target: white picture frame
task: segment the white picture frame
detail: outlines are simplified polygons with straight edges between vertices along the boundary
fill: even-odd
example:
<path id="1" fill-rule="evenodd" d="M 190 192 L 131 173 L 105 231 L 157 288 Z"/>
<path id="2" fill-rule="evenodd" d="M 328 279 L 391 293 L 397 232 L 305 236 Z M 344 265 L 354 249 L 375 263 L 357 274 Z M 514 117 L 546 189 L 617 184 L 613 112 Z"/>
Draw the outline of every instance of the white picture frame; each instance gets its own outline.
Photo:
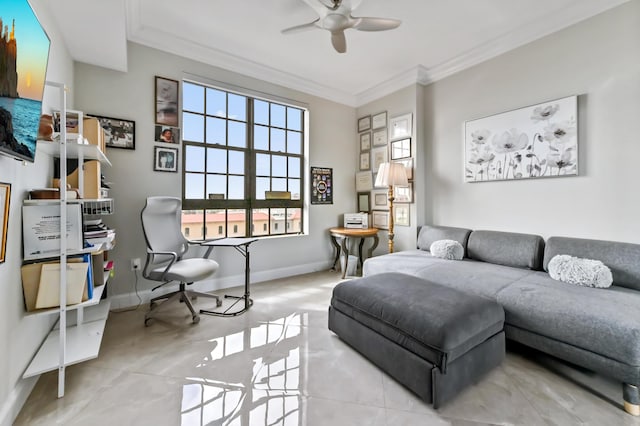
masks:
<path id="1" fill-rule="evenodd" d="M 413 197 L 413 182 L 408 182 L 408 186 L 394 186 L 394 203 L 402 203 L 406 204 L 414 202 Z"/>
<path id="2" fill-rule="evenodd" d="M 404 139 L 400 139 L 390 142 L 391 160 L 395 160 L 400 159 L 407 158 L 411 157 L 412 153 L 411 144 L 411 138 L 406 138 Z"/>
<path id="3" fill-rule="evenodd" d="M 372 116 L 372 129 L 374 130 L 387 127 L 387 113 L 388 112 L 384 111 L 379 113 Z"/>
<path id="4" fill-rule="evenodd" d="M 60 253 L 60 224 L 60 204 L 26 204 L 22 206 L 23 244 L 23 250 L 24 260 L 32 260 L 50 257 L 57 257 Z M 77 203 L 69 203 L 67 207 L 67 250 L 83 250 L 83 220 L 81 204 Z"/>
<path id="5" fill-rule="evenodd" d="M 384 230 L 389 230 L 389 211 L 383 210 L 372 210 L 372 227 Z"/>
<path id="6" fill-rule="evenodd" d="M 373 180 L 371 171 L 364 171 L 356 173 L 355 177 L 356 183 L 356 192 L 363 192 L 370 191 L 373 187 Z"/>
<path id="7" fill-rule="evenodd" d="M 577 96 L 566 97 L 464 122 L 465 155 L 464 172 L 465 182 L 480 182 L 504 180 L 516 180 L 536 178 L 574 176 L 578 176 L 578 115 Z"/>
<path id="8" fill-rule="evenodd" d="M 371 166 L 374 173 L 378 171 L 380 164 L 388 162 L 388 151 L 386 146 L 381 147 L 377 147 L 371 149 Z"/>
<path id="9" fill-rule="evenodd" d="M 412 136 L 412 113 L 409 113 L 398 116 L 390 118 L 390 140 L 394 140 L 399 139 L 408 138 Z"/>
<path id="10" fill-rule="evenodd" d="M 410 226 L 410 206 L 407 204 L 401 204 L 399 205 L 394 205 L 394 224 L 397 226 L 403 226 L 407 227 Z"/>
<path id="11" fill-rule="evenodd" d="M 385 210 L 389 209 L 388 190 L 384 189 L 384 190 L 371 190 L 372 209 L 381 210 Z"/>
<path id="12" fill-rule="evenodd" d="M 388 141 L 388 133 L 387 128 L 384 128 L 379 130 L 373 131 L 373 138 L 372 136 L 373 141 L 372 142 L 373 146 L 386 146 Z"/>

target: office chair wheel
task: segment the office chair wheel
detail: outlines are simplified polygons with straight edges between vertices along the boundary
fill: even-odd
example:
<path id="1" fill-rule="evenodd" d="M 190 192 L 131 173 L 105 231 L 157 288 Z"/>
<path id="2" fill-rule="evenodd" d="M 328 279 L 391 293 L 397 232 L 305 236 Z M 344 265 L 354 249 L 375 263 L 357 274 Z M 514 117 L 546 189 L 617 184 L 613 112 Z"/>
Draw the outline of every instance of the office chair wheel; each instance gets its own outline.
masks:
<path id="1" fill-rule="evenodd" d="M 147 327 L 151 325 L 153 321 L 153 318 L 149 317 L 150 318 L 145 318 L 144 324 L 146 328 Z"/>
<path id="2" fill-rule="evenodd" d="M 157 305 L 157 303 L 155 302 L 150 302 L 150 310 L 154 309 Z"/>
<path id="3" fill-rule="evenodd" d="M 220 299 L 216 299 L 216 306 L 218 307 L 222 306 L 222 300 Z"/>
<path id="4" fill-rule="evenodd" d="M 192 318 L 193 324 L 198 324 L 200 321 L 200 316 L 198 315 L 193 315 Z"/>

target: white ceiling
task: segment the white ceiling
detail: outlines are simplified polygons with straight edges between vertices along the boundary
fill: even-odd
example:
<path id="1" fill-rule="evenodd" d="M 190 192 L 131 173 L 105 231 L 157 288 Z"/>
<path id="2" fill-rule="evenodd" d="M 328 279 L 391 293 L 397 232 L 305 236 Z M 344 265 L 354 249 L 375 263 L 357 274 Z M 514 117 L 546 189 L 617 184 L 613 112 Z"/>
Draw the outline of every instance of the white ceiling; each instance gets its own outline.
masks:
<path id="1" fill-rule="evenodd" d="M 425 83 L 439 79 L 619 5 L 627 0 L 363 0 L 353 15 L 397 18 L 403 21 L 399 29 L 383 32 L 364 32 L 346 30 L 348 53 L 340 54 L 333 50 L 328 32 L 319 29 L 283 36 L 280 29 L 309 22 L 316 18 L 314 11 L 300 0 L 52 0 L 48 3 L 75 60 L 123 71 L 127 69 L 126 40 L 156 48 L 349 105 L 358 106 L 413 83 Z"/>

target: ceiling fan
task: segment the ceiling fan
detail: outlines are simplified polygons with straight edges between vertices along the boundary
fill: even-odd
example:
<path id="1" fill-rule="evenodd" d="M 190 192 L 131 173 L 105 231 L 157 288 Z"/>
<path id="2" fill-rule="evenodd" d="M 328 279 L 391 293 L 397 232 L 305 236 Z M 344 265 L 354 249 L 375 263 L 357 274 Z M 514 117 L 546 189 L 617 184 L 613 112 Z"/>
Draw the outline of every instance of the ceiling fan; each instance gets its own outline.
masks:
<path id="1" fill-rule="evenodd" d="M 397 28 L 401 24 L 400 20 L 388 18 L 366 17 L 355 17 L 351 15 L 352 10 L 358 7 L 362 0 L 328 0 L 331 4 L 326 3 L 327 0 L 302 0 L 316 12 L 320 16 L 312 22 L 288 28 L 281 31 L 284 34 L 289 34 L 316 28 L 327 30 L 331 33 L 331 40 L 333 46 L 338 53 L 346 53 L 346 41 L 344 30 L 351 28 L 362 31 L 383 31 Z"/>

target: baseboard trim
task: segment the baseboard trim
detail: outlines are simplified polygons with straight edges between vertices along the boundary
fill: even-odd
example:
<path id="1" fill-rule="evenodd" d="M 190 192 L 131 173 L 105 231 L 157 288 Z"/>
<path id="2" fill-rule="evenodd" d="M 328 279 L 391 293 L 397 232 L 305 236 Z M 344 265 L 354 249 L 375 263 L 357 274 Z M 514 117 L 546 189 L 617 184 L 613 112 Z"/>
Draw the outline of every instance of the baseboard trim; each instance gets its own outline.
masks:
<path id="1" fill-rule="evenodd" d="M 23 406 L 36 384 L 40 375 L 25 379 L 21 379 L 12 390 L 0 409 L 0 425 L 12 425 Z"/>
<path id="2" fill-rule="evenodd" d="M 299 275 L 327 270 L 331 267 L 331 262 L 319 262 L 263 271 L 251 272 L 251 287 L 267 281 Z M 234 275 L 216 278 L 195 283 L 192 287 L 195 291 L 207 292 L 242 286 L 244 285 L 244 273 Z M 128 308 L 137 305 L 139 302 L 135 292 L 127 293 L 110 296 L 111 304 L 111 309 L 119 309 Z M 167 288 L 166 292 L 158 290 L 152 293 L 151 289 L 139 290 L 137 294 L 142 299 L 142 303 L 148 303 L 152 297 L 155 297 L 174 290 L 173 288 Z"/>

